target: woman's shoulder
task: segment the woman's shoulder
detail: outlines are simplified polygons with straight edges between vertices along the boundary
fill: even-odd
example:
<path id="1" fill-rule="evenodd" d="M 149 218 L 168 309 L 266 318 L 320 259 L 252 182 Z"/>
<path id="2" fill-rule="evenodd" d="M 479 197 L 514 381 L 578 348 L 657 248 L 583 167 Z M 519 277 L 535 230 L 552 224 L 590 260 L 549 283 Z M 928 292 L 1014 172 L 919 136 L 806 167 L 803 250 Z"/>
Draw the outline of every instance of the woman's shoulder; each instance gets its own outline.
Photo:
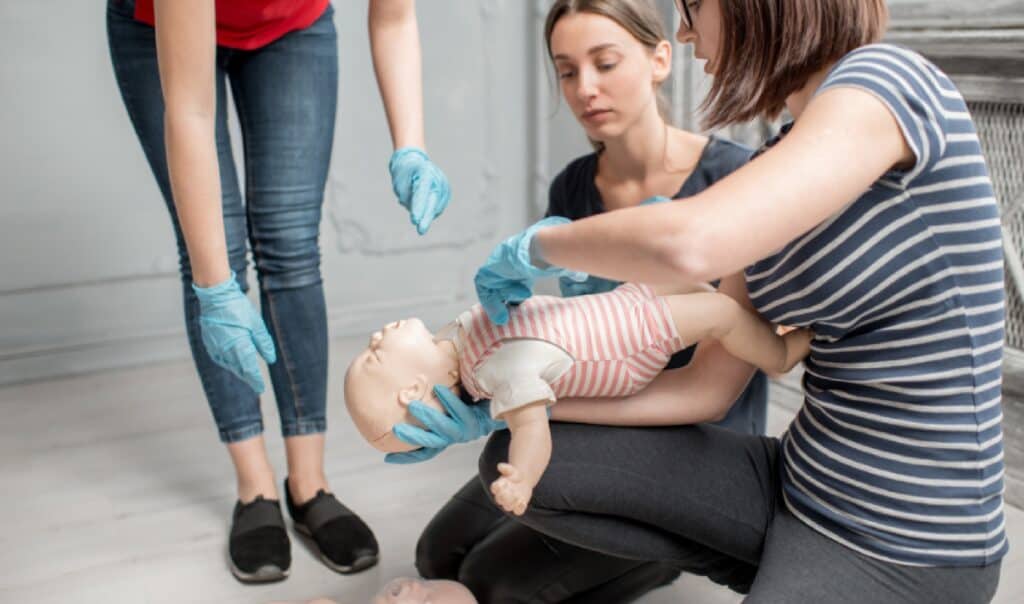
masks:
<path id="1" fill-rule="evenodd" d="M 565 166 L 553 179 L 549 188 L 549 202 L 547 215 L 564 216 L 572 219 L 576 219 L 593 213 L 591 207 L 591 192 L 594 186 L 594 180 L 598 155 L 594 152 L 578 157 Z"/>
<path id="2" fill-rule="evenodd" d="M 941 70 L 925 57 L 912 49 L 890 43 L 875 43 L 856 48 L 840 58 L 827 74 L 822 88 L 833 81 L 851 75 L 872 75 L 880 87 L 883 82 L 904 86 L 910 88 L 923 86 L 930 87 L 944 84 L 948 78 Z"/>

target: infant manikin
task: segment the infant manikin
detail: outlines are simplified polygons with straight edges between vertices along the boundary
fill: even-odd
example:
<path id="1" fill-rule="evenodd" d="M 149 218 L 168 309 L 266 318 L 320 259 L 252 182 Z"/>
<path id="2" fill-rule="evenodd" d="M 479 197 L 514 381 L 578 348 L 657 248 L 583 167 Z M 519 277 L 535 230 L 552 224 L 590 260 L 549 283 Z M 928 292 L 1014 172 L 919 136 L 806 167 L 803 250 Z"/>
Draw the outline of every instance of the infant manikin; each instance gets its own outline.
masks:
<path id="1" fill-rule="evenodd" d="M 447 580 L 426 580 L 415 578 L 401 577 L 389 581 L 378 593 L 371 604 L 478 604 L 471 592 L 462 584 Z M 339 604 L 335 601 L 325 598 L 320 598 L 309 602 L 305 604 Z"/>
<path id="2" fill-rule="evenodd" d="M 434 336 L 418 318 L 392 322 L 371 336 L 368 348 L 351 362 L 345 380 L 346 405 L 361 435 L 376 448 L 386 453 L 413 450 L 390 432 L 396 423 L 417 423 L 406 407 L 416 399 L 444 412 L 431 388 L 440 383 L 458 393 L 464 389 L 474 400 L 491 399 L 492 416 L 506 421 L 512 433 L 508 463 L 498 464 L 501 475 L 490 487 L 497 503 L 509 513 L 522 514 L 550 458 L 551 443 L 546 407 L 562 397 L 623 397 L 642 390 L 662 370 L 671 355 L 702 339 L 717 338 L 731 354 L 769 372 L 784 373 L 807 355 L 812 334 L 804 328 L 779 337 L 771 326 L 727 296 L 703 286 L 679 289 L 660 295 L 647 285 L 625 284 L 610 292 L 571 298 L 533 296 L 511 310 L 508 324 L 496 327 L 477 304 Z"/>
<path id="3" fill-rule="evenodd" d="M 404 577 L 391 580 L 378 594 L 372 604 L 477 604 L 477 601 L 466 587 L 457 582 L 445 580 L 426 580 Z"/>

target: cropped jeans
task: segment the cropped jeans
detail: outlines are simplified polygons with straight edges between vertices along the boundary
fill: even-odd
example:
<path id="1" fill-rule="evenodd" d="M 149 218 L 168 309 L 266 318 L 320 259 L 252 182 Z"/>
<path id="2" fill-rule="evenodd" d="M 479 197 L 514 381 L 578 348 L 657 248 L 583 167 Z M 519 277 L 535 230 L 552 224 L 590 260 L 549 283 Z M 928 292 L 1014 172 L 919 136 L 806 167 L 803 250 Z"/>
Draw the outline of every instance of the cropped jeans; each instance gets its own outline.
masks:
<path id="1" fill-rule="evenodd" d="M 310 27 L 290 33 L 259 49 L 248 51 L 216 47 L 216 137 L 229 264 L 243 291 L 247 291 L 247 250 L 251 251 L 258 279 L 262 315 L 277 347 L 278 361 L 269 368 L 284 437 L 325 432 L 325 416 L 328 351 L 326 310 L 320 270 L 319 227 L 335 122 L 338 77 L 337 34 L 333 23 L 331 6 Z M 134 0 L 108 0 L 107 13 L 108 40 L 115 76 L 126 108 L 170 214 L 177 242 L 187 335 L 198 374 L 223 443 L 232 443 L 262 434 L 263 424 L 258 395 L 245 383 L 212 361 L 201 340 L 199 303 L 191 287 L 192 270 L 171 194 L 164 140 L 164 111 L 153 27 L 133 19 Z M 243 193 L 233 159 L 228 126 L 227 88 L 229 84 L 242 134 L 245 185 Z"/>

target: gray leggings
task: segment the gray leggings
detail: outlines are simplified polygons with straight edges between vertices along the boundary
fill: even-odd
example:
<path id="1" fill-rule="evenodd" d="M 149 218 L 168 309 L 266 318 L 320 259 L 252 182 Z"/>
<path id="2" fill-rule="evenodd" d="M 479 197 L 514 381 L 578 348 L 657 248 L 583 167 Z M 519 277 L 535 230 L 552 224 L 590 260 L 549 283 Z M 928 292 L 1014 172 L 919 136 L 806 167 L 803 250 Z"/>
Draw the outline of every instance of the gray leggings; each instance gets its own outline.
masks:
<path id="1" fill-rule="evenodd" d="M 683 570 L 705 576 L 747 595 L 747 603 L 919 603 L 950 602 L 969 604 L 990 602 L 998 584 L 1000 566 L 923 568 L 888 563 L 855 552 L 805 526 L 786 509 L 781 496 L 779 439 L 739 434 L 712 426 L 629 428 L 552 423 L 553 457 L 520 522 L 561 541 L 623 558 L 671 561 Z M 509 433 L 503 430 L 492 435 L 480 459 L 480 478 L 488 485 L 497 478 L 496 463 L 507 460 Z"/>

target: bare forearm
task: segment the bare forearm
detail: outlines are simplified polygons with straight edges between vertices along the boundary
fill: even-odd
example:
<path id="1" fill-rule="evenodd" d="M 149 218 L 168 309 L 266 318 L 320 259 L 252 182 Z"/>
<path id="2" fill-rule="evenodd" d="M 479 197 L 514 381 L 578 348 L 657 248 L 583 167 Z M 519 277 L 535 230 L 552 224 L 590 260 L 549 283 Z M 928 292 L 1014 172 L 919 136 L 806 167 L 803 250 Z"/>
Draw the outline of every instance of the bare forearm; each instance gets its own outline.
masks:
<path id="1" fill-rule="evenodd" d="M 212 121 L 201 117 L 176 117 L 170 110 L 165 116 L 165 134 L 168 166 L 176 210 L 186 242 L 194 280 L 201 287 L 223 282 L 230 274 L 227 257 L 216 149 L 212 134 L 213 130 Z"/>
<path id="2" fill-rule="evenodd" d="M 213 2 L 209 0 L 157 0 L 154 6 L 156 13 L 156 38 L 158 62 L 165 107 L 165 145 L 173 199 L 186 242 L 195 282 L 202 286 L 216 284 L 229 276 L 223 220 L 218 160 L 215 139 L 216 94 L 214 85 L 215 23 Z"/>
<path id="3" fill-rule="evenodd" d="M 398 148 L 410 146 L 425 148 L 423 127 L 421 55 L 414 0 L 371 0 L 369 8 L 369 30 L 373 62 L 378 85 L 385 108 L 394 147 Z"/>
<path id="4" fill-rule="evenodd" d="M 647 205 L 601 214 L 539 231 L 533 241 L 540 258 L 550 264 L 607 278 L 662 284 L 673 280 L 708 281 L 731 274 L 776 251 L 849 205 L 891 167 L 914 158 L 893 116 L 878 99 L 861 90 L 839 88 L 829 90 L 812 100 L 792 129 L 777 145 L 699 194 L 681 203 Z"/>
<path id="5" fill-rule="evenodd" d="M 551 437 L 546 408 L 546 403 L 542 402 L 509 412 L 506 417 L 511 434 L 511 441 L 509 449 L 509 463 L 517 468 L 522 474 L 524 482 L 531 488 L 536 486 L 547 467 L 551 456 Z"/>

